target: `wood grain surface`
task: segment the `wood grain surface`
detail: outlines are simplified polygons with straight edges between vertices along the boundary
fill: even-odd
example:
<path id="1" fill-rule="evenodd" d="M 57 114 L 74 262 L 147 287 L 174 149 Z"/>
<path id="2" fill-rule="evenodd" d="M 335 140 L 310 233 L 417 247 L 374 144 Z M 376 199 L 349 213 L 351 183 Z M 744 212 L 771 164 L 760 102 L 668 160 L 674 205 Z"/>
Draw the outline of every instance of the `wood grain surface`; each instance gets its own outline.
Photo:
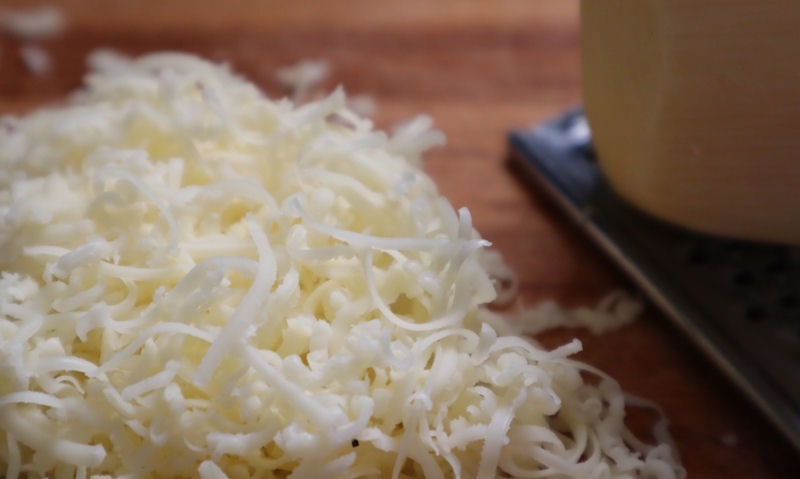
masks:
<path id="1" fill-rule="evenodd" d="M 19 59 L 20 42 L 6 34 L 0 35 L 0 113 L 19 113 L 57 101 L 80 85 L 87 53 L 98 48 L 109 48 L 132 54 L 168 49 L 194 52 L 227 63 L 273 95 L 283 94 L 273 76 L 275 69 L 304 59 L 326 59 L 332 64 L 327 89 L 342 83 L 350 94 L 370 94 L 377 103 L 376 124 L 387 128 L 418 113 L 428 113 L 448 136 L 448 144 L 429 153 L 425 165 L 454 205 L 470 207 L 478 229 L 501 250 L 521 279 L 524 305 L 552 297 L 567 305 L 592 304 L 613 288 L 633 288 L 539 193 L 519 181 L 506 166 L 506 134 L 512 129 L 539 122 L 580 102 L 578 1 L 574 0 L 424 1 L 237 1 L 215 2 L 182 0 L 52 2 L 65 14 L 66 28 L 57 36 L 37 43 L 49 53 L 53 68 L 41 76 L 28 71 Z M 554 331 L 542 339 L 552 347 L 576 335 L 585 343 L 580 358 L 614 375 L 628 392 L 656 400 L 671 420 L 671 429 L 691 479 L 800 477 L 799 456 L 668 321 L 650 307 L 639 321 L 621 330 L 596 337 L 584 331 Z M 646 430 L 654 418 L 632 411 L 629 423 L 637 430 Z M 32 3 L 0 0 L 0 8 L 25 6 Z"/>

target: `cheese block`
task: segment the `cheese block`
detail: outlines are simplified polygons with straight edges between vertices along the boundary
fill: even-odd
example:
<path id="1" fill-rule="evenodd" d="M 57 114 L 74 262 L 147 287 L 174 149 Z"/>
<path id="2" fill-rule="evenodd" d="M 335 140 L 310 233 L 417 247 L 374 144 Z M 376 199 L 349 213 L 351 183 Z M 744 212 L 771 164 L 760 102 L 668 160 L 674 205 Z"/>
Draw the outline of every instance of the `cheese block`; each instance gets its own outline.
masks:
<path id="1" fill-rule="evenodd" d="M 655 216 L 704 232 L 750 239 L 800 244 L 800 210 L 796 207 L 800 186 L 800 1 L 785 0 L 581 0 L 583 97 L 601 167 L 615 190 L 633 204 Z"/>

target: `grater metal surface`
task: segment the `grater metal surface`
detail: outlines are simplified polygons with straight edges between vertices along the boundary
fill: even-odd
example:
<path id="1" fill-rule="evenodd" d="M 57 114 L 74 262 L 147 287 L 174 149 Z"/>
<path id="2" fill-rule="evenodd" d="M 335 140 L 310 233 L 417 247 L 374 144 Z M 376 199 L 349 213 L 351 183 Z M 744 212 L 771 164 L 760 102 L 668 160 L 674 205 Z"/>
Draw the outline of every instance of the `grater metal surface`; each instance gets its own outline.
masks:
<path id="1" fill-rule="evenodd" d="M 509 137 L 512 164 L 559 205 L 642 289 L 652 302 L 686 333 L 766 415 L 796 448 L 800 451 L 800 247 L 750 242 L 699 234 L 662 222 L 637 210 L 616 195 L 605 181 L 595 161 L 588 124 L 581 110 L 577 109 L 531 129 L 512 132 Z"/>

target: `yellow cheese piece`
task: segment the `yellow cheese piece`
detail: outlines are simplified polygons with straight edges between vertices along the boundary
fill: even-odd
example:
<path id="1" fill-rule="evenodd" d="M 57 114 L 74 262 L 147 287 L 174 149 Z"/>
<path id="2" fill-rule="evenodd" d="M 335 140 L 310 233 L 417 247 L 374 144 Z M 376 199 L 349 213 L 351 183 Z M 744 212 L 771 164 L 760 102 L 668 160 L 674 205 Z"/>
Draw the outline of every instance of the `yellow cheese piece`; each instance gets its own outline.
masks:
<path id="1" fill-rule="evenodd" d="M 800 1 L 787 0 L 581 0 L 583 97 L 600 164 L 613 187 L 627 200 L 656 216 L 697 230 L 729 236 L 800 244 L 800 211 L 797 207 L 800 190 Z"/>

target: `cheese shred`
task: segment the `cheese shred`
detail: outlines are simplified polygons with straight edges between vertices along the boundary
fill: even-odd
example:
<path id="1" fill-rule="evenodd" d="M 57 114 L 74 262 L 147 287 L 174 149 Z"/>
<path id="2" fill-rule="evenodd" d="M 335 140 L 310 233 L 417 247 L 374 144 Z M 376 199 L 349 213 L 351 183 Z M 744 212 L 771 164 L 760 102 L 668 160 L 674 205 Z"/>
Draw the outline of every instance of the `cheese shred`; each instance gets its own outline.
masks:
<path id="1" fill-rule="evenodd" d="M 84 87 L 63 106 L 0 120 L 0 394 L 0 477 L 16 478 L 368 478 L 683 478 L 685 474 L 669 444 L 647 445 L 628 432 L 624 425 L 625 397 L 617 381 L 571 357 L 581 348 L 578 340 L 548 351 L 530 339 L 503 333 L 503 319 L 487 308 L 498 294 L 480 256 L 488 245 L 473 228 L 468 210 L 455 210 L 418 165 L 422 151 L 445 141 L 423 116 L 388 135 L 348 109 L 343 89 L 305 105 L 270 98 L 226 68 L 180 52 L 154 54 L 132 59 L 101 51 L 93 56 Z"/>

